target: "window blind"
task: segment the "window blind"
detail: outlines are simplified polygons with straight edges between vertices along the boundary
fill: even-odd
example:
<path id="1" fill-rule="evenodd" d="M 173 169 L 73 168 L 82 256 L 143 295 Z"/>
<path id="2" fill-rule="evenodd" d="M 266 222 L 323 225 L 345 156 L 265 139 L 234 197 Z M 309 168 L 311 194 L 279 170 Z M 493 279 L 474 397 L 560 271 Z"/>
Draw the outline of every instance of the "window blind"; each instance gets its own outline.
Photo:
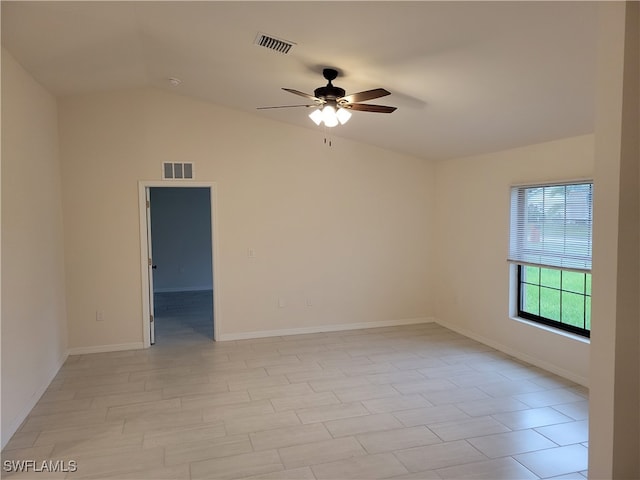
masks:
<path id="1" fill-rule="evenodd" d="M 591 272 L 592 236 L 592 182 L 548 185 L 511 187 L 511 216 L 509 251 L 508 262 L 560 268 Z"/>

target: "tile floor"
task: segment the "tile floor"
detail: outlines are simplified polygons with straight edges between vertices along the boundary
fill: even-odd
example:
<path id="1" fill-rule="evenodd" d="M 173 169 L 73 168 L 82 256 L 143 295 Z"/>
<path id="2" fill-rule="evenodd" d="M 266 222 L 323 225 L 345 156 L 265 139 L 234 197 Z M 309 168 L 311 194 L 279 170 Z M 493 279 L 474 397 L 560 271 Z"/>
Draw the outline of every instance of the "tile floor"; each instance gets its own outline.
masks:
<path id="1" fill-rule="evenodd" d="M 448 479 L 481 478 L 492 479 L 585 478 L 587 465 L 587 391 L 583 387 L 516 360 L 435 324 L 418 325 L 213 343 L 204 336 L 182 330 L 171 340 L 146 350 L 71 356 L 2 454 L 3 461 L 19 459 L 77 461 L 77 472 L 3 474 L 9 478 L 231 479 L 242 478 L 287 479 Z"/>

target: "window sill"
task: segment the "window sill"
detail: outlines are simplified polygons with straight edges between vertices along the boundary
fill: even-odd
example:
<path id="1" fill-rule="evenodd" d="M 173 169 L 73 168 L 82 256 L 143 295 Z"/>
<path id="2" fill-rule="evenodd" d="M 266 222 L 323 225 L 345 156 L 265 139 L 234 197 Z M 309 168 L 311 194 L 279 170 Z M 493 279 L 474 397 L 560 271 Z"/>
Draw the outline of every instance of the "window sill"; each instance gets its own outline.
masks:
<path id="1" fill-rule="evenodd" d="M 551 333 L 565 337 L 585 344 L 590 345 L 590 338 L 585 337 L 569 332 L 549 326 L 535 322 L 530 320 L 515 316 L 510 316 L 511 320 L 517 321 L 517 322 L 525 324 L 529 326 L 547 331 Z"/>

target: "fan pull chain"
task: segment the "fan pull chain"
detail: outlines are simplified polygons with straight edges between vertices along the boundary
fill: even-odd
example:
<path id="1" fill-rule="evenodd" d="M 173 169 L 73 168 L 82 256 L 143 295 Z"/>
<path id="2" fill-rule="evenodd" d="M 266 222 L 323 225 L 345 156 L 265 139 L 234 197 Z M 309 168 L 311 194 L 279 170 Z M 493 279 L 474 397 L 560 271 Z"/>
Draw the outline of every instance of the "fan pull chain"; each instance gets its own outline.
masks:
<path id="1" fill-rule="evenodd" d="M 325 136 L 324 138 L 324 142 L 325 146 L 332 147 L 332 141 L 330 133 L 328 135 L 328 131 L 326 126 L 323 128 Z"/>

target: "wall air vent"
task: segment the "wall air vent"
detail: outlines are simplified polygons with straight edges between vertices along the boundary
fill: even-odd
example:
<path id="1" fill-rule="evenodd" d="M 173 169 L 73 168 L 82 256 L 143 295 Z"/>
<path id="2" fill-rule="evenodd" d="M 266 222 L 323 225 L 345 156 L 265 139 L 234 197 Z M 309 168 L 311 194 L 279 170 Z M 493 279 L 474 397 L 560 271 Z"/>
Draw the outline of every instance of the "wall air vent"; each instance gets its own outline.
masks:
<path id="1" fill-rule="evenodd" d="M 183 163 L 163 162 L 163 172 L 162 178 L 171 180 L 176 179 L 194 179 L 193 170 L 193 163 Z"/>
<path id="2" fill-rule="evenodd" d="M 288 54 L 295 44 L 295 43 L 268 35 L 259 32 L 256 38 L 254 44 L 271 50 L 283 54 Z"/>

